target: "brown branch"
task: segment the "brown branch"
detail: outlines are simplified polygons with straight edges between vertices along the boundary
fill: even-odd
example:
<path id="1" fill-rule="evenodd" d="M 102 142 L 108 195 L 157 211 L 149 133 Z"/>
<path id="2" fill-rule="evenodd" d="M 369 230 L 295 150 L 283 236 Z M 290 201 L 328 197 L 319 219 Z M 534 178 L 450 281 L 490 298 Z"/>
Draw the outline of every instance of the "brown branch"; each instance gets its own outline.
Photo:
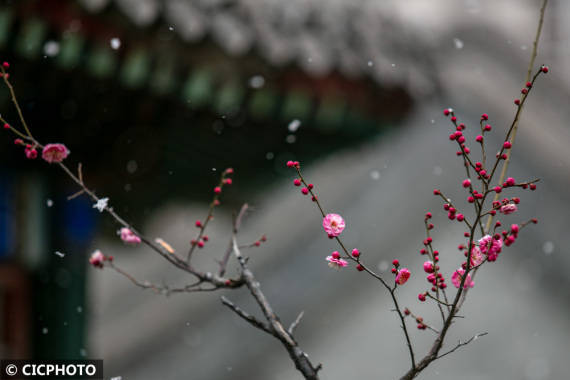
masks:
<path id="1" fill-rule="evenodd" d="M 361 266 L 362 270 L 369 274 L 380 282 L 390 294 L 391 298 L 401 322 L 401 327 L 404 333 L 410 357 L 412 368 L 415 368 L 415 356 L 408 330 L 406 325 L 404 316 L 400 308 L 394 291 L 397 289 L 397 284 L 392 287 L 378 274 L 373 271 L 362 262 L 360 256 L 356 257 L 356 258 L 351 255 L 341 239 L 335 235 L 335 239 L 340 246 L 345 255 L 345 258 L 351 260 Z M 326 216 L 324 209 L 321 205 L 319 199 L 313 191 L 313 187 L 308 184 L 302 175 L 300 168 L 300 166 L 295 166 L 296 171 L 301 182 L 304 184 L 323 217 Z"/>
<path id="2" fill-rule="evenodd" d="M 294 332 L 297 327 L 300 323 L 304 315 L 304 311 L 301 311 L 297 317 L 291 324 L 287 331 L 292 337 L 294 334 Z"/>
<path id="3" fill-rule="evenodd" d="M 209 222 L 213 217 L 213 213 L 214 209 L 219 203 L 220 193 L 216 192 L 214 195 L 209 207 L 207 215 L 205 219 L 199 226 L 199 232 L 197 236 L 191 243 L 191 245 L 187 255 L 186 262 L 189 264 L 193 253 L 198 245 L 198 243 L 204 235 L 207 226 Z M 226 177 L 229 173 L 228 168 L 222 172 L 217 188 L 218 187 L 222 190 L 225 184 Z"/>
<path id="4" fill-rule="evenodd" d="M 318 372 L 321 367 L 320 365 L 313 365 L 305 352 L 301 350 L 291 334 L 286 330 L 273 310 L 270 304 L 261 290 L 260 285 L 247 265 L 246 259 L 241 255 L 235 233 L 233 233 L 232 242 L 233 251 L 240 265 L 242 272 L 242 276 L 250 292 L 261 309 L 269 327 L 270 333 L 282 343 L 298 371 L 307 379 L 318 380 Z"/>
<path id="5" fill-rule="evenodd" d="M 268 324 L 259 320 L 241 309 L 225 297 L 223 295 L 221 298 L 222 303 L 233 311 L 239 316 L 255 327 L 273 335 L 273 333 Z"/>
<path id="6" fill-rule="evenodd" d="M 228 247 L 219 263 L 220 268 L 218 274 L 222 277 L 225 273 L 229 259 L 233 250 L 233 235 L 237 233 L 241 225 L 242 220 L 249 207 L 247 203 L 242 206 L 238 215 L 234 218 L 233 229 L 233 233 L 228 245 Z"/>
<path id="7" fill-rule="evenodd" d="M 221 287 L 214 285 L 212 287 L 206 288 L 199 286 L 206 281 L 198 280 L 193 283 L 180 288 L 176 287 L 170 287 L 166 285 L 161 286 L 147 281 L 142 282 L 136 279 L 136 278 L 117 266 L 112 262 L 108 261 L 106 265 L 114 270 L 118 273 L 125 277 L 129 280 L 135 285 L 143 289 L 149 289 L 153 290 L 157 294 L 162 294 L 168 296 L 172 294 L 215 291 Z"/>
<path id="8" fill-rule="evenodd" d="M 543 0 L 540 12 L 539 20 L 534 41 L 533 42 L 533 46 L 525 80 L 527 83 L 531 78 L 532 72 L 537 54 L 538 50 L 538 45 L 542 29 L 546 7 L 549 0 Z M 523 96 L 523 97 L 508 134 L 507 135 L 507 140 L 514 144 L 518 128 L 519 113 L 523 110 L 524 102 L 528 95 L 528 93 Z M 508 149 L 507 156 L 502 169 L 499 180 L 499 184 L 503 183 L 511 158 L 512 149 Z M 493 215 L 490 215 L 487 221 L 485 229 L 488 231 L 493 221 Z M 532 80 L 532 84 L 534 85 L 534 80 L 541 71 L 539 70 Z M 495 202 L 499 199 L 499 194 L 497 193 L 494 198 Z M 492 172 L 495 173 L 496 164 Z M 530 93 L 532 87 L 528 89 Z M 508 139 L 510 134 L 510 140 Z M 512 129 L 512 134 L 510 133 Z"/>
<path id="9" fill-rule="evenodd" d="M 463 293 L 465 293 L 464 285 L 471 269 L 471 259 L 473 239 L 475 229 L 483 215 L 480 207 L 475 221 L 471 229 L 468 247 L 467 265 L 458 289 L 447 318 L 439 334 L 427 355 L 418 363 L 416 367 L 413 367 L 400 379 L 405 380 L 413 379 L 432 362 L 454 351 L 470 342 L 483 334 L 475 336 L 466 342 L 460 343 L 453 349 L 441 355 L 438 355 L 443 345 L 444 340 L 453 320 L 463 303 L 464 297 L 462 298 Z M 528 96 L 528 93 L 522 97 L 521 102 L 517 110 L 513 121 L 506 135 L 505 141 L 512 141 L 513 137 L 511 133 L 516 130 L 519 118 L 523 108 L 524 103 Z M 539 24 L 533 50 L 537 49 L 540 32 L 542 26 L 547 0 L 543 0 L 540 16 Z M 504 151 L 505 147 L 501 147 L 499 154 L 495 163 L 488 182 L 490 183 L 501 159 L 500 156 Z M 501 175 L 500 184 L 502 184 L 508 163 L 508 158 L 503 167 L 503 175 Z M 536 52 L 533 52 L 529 66 L 529 72 L 532 72 L 532 66 Z M 480 203 L 482 206 L 490 192 L 486 190 Z M 492 221 L 492 215 L 488 218 L 486 230 L 488 231 Z M 531 83 L 534 85 L 535 80 L 542 71 L 540 69 L 532 79 Z M 499 199 L 497 193 L 494 200 Z"/>
<path id="10" fill-rule="evenodd" d="M 8 78 L 9 78 L 8 74 L 5 69 L 3 65 L 0 68 L 2 73 L 2 77 L 5 83 L 8 88 L 11 95 L 11 99 L 17 111 L 19 118 L 26 133 L 30 140 L 35 140 L 30 131 L 24 117 L 13 87 Z"/>
<path id="11" fill-rule="evenodd" d="M 436 359 L 439 359 L 447 355 L 468 344 L 482 336 L 484 336 L 488 334 L 487 332 L 483 332 L 475 335 L 466 341 L 464 342 L 459 341 L 457 345 L 452 349 L 438 356 Z"/>

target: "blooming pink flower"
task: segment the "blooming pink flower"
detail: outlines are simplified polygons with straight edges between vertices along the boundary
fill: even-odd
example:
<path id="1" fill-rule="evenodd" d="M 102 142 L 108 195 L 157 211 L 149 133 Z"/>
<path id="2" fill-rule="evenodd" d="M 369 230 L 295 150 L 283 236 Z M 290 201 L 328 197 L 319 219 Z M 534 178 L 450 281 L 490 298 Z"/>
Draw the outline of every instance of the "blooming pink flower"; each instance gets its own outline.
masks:
<path id="1" fill-rule="evenodd" d="M 58 143 L 48 144 L 43 148 L 42 154 L 42 158 L 49 163 L 60 163 L 68 156 L 70 152 L 65 145 Z"/>
<path id="2" fill-rule="evenodd" d="M 411 275 L 410 271 L 406 268 L 403 268 L 399 270 L 397 275 L 395 279 L 395 282 L 400 285 L 402 285 L 407 282 Z"/>
<path id="3" fill-rule="evenodd" d="M 326 215 L 323 220 L 323 227 L 326 233 L 330 236 L 336 237 L 341 234 L 345 227 L 345 222 L 341 215 L 331 213 Z"/>
<path id="4" fill-rule="evenodd" d="M 332 256 L 327 256 L 326 259 L 328 262 L 329 267 L 337 269 L 344 267 L 345 267 L 349 264 L 348 263 L 346 260 L 339 258 L 335 258 Z"/>
<path id="5" fill-rule="evenodd" d="M 100 250 L 95 250 L 92 254 L 89 259 L 89 263 L 95 267 L 102 268 L 103 268 L 105 257 Z"/>
<path id="6" fill-rule="evenodd" d="M 508 203 L 500 207 L 500 212 L 506 215 L 513 213 L 517 211 L 517 207 L 516 204 L 512 203 Z"/>
<path id="7" fill-rule="evenodd" d="M 37 158 L 37 153 L 36 149 L 32 148 L 26 148 L 25 150 L 25 154 L 28 159 L 33 159 Z"/>
<path id="8" fill-rule="evenodd" d="M 478 241 L 480 250 L 483 254 L 487 255 L 488 261 L 496 261 L 497 258 L 502 249 L 503 241 L 500 239 L 496 239 L 489 235 L 486 235 Z"/>
<path id="9" fill-rule="evenodd" d="M 460 268 L 453 273 L 451 278 L 452 282 L 456 288 L 459 288 L 461 284 L 462 279 L 465 272 L 465 270 L 461 268 Z M 474 285 L 474 283 L 471 277 L 469 273 L 466 278 L 464 284 L 464 289 L 468 288 L 472 288 Z"/>
<path id="10" fill-rule="evenodd" d="M 431 261 L 425 261 L 423 265 L 424 271 L 427 273 L 433 273 L 435 268 L 434 267 L 434 263 Z"/>
<path id="11" fill-rule="evenodd" d="M 484 260 L 484 256 L 481 251 L 481 249 L 477 246 L 473 246 L 472 250 L 471 251 L 471 256 L 470 263 L 471 261 L 471 266 L 477 266 L 481 264 Z"/>
<path id="12" fill-rule="evenodd" d="M 141 241 L 140 237 L 136 235 L 128 228 L 125 227 L 120 230 L 120 236 L 124 243 L 131 244 L 135 245 L 141 243 Z"/>

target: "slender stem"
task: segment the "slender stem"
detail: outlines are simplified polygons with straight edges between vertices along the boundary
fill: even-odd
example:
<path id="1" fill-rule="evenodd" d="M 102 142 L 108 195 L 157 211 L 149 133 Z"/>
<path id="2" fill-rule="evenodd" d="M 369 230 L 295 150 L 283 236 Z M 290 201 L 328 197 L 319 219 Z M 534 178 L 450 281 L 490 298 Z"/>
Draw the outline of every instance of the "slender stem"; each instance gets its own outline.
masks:
<path id="1" fill-rule="evenodd" d="M 292 334 L 292 329 L 286 330 L 262 291 L 259 283 L 255 278 L 251 270 L 248 268 L 246 260 L 241 254 L 235 233 L 233 233 L 232 242 L 233 251 L 240 265 L 242 272 L 242 276 L 251 294 L 254 298 L 261 310 L 267 322 L 260 328 L 276 337 L 283 345 L 286 349 L 297 370 L 302 373 L 305 379 L 318 380 L 318 371 L 322 368 L 320 364 L 316 366 L 311 363 L 307 354 L 300 349 Z M 246 318 L 251 324 L 256 325 L 251 320 Z"/>
<path id="2" fill-rule="evenodd" d="M 11 99 L 17 111 L 20 120 L 25 130 L 27 135 L 30 139 L 34 140 L 34 137 L 32 135 L 23 115 L 22 111 L 16 96 L 15 91 L 13 87 L 8 78 L 8 75 L 4 67 L 5 66 L 0 66 L 0 70 L 2 71 L 2 77 L 11 94 Z"/>
<path id="3" fill-rule="evenodd" d="M 539 40 L 540 38 L 543 25 L 545 12 L 548 0 L 543 0 L 540 12 L 539 22 L 537 28 L 530 59 L 525 80 L 525 83 L 529 81 L 531 77 L 534 64 L 538 51 Z M 512 131 L 510 138 L 511 144 L 514 144 L 518 128 L 518 116 L 523 107 L 526 95 L 524 95 L 521 104 L 511 127 Z M 507 157 L 502 169 L 499 180 L 499 184 L 503 183 L 511 158 L 512 148 L 507 153 Z M 485 230 L 488 231 L 493 221 L 493 215 L 490 215 L 487 221 Z M 497 193 L 494 198 L 494 202 L 499 199 L 499 194 Z M 534 85 L 534 78 L 532 82 Z"/>
<path id="4" fill-rule="evenodd" d="M 356 258 L 351 255 L 345 245 L 339 237 L 335 236 L 334 238 L 340 246 L 344 253 L 345 257 L 360 265 L 362 269 L 376 279 L 380 281 L 383 286 L 387 289 L 390 294 L 391 298 L 401 322 L 401 326 L 405 336 L 412 366 L 414 369 L 416 365 L 414 351 L 402 311 L 400 309 L 395 293 L 397 286 L 392 287 L 379 275 L 362 263 L 360 256 Z M 323 218 L 326 216 L 325 212 L 311 186 L 306 181 L 302 174 L 299 166 L 295 166 L 298 176 L 301 181 L 309 191 L 309 193 L 317 206 Z"/>

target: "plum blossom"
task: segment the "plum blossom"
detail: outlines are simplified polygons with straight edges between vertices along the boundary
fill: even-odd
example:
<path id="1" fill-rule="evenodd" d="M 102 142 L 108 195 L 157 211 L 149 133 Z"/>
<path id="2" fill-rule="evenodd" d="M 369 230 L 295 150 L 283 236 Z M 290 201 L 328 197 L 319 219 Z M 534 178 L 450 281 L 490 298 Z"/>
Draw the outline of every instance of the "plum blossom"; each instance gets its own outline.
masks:
<path id="1" fill-rule="evenodd" d="M 38 154 L 35 148 L 30 148 L 26 147 L 25 150 L 25 152 L 26 158 L 31 159 L 36 159 Z"/>
<path id="2" fill-rule="evenodd" d="M 456 288 L 459 288 L 461 284 L 462 279 L 465 272 L 464 268 L 460 268 L 453 273 L 451 278 L 452 282 Z M 474 283 L 469 273 L 466 278 L 464 284 L 464 289 L 471 288 L 474 286 Z"/>
<path id="3" fill-rule="evenodd" d="M 51 144 L 47 144 L 43 149 L 42 154 L 42 158 L 49 163 L 60 163 L 68 156 L 70 152 L 64 144 L 58 143 L 53 143 Z"/>
<path id="4" fill-rule="evenodd" d="M 121 239 L 124 243 L 131 244 L 135 245 L 141 243 L 141 238 L 135 234 L 128 228 L 124 227 L 119 232 Z"/>
<path id="5" fill-rule="evenodd" d="M 477 246 L 473 246 L 473 247 L 471 251 L 471 255 L 470 262 L 472 267 L 478 266 L 479 265 L 483 262 L 485 258 L 481 251 L 481 249 Z"/>
<path id="6" fill-rule="evenodd" d="M 487 256 L 488 261 L 495 262 L 500 252 L 501 252 L 503 243 L 501 239 L 496 239 L 490 235 L 486 235 L 478 241 L 480 251 Z"/>
<path id="7" fill-rule="evenodd" d="M 517 211 L 517 207 L 516 204 L 512 203 L 508 203 L 500 207 L 500 212 L 506 215 L 513 213 Z"/>
<path id="8" fill-rule="evenodd" d="M 92 254 L 89 259 L 89 263 L 95 267 L 102 268 L 103 268 L 105 259 L 105 257 L 100 250 L 95 250 Z"/>
<path id="9" fill-rule="evenodd" d="M 400 285 L 402 285 L 407 282 L 411 275 L 410 271 L 406 268 L 403 268 L 399 270 L 397 276 L 396 274 L 395 282 Z"/>
<path id="10" fill-rule="evenodd" d="M 97 201 L 93 206 L 93 208 L 95 208 L 99 210 L 99 212 L 103 212 L 107 207 L 109 199 L 110 198 L 100 198 L 102 199 L 98 199 Z"/>
<path id="11" fill-rule="evenodd" d="M 345 227 L 345 222 L 341 215 L 336 214 L 332 213 L 326 215 L 323 220 L 323 227 L 326 233 L 330 236 L 335 237 L 341 234 Z"/>
<path id="12" fill-rule="evenodd" d="M 328 262 L 329 267 L 337 269 L 339 269 L 348 265 L 348 262 L 345 260 L 340 258 L 336 258 L 332 256 L 327 256 L 326 259 Z"/>

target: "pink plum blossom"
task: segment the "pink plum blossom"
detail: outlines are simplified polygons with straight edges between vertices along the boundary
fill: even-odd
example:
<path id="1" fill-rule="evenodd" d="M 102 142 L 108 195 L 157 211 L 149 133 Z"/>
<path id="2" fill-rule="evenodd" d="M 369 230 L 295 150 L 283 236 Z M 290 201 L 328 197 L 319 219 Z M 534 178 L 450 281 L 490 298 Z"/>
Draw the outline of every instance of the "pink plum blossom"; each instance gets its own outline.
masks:
<path id="1" fill-rule="evenodd" d="M 423 265 L 424 271 L 427 273 L 433 273 L 435 268 L 434 267 L 434 263 L 431 261 L 425 261 Z"/>
<path id="2" fill-rule="evenodd" d="M 128 228 L 125 227 L 120 230 L 120 236 L 124 243 L 131 244 L 135 245 L 141 243 L 141 241 L 140 237 L 135 234 Z"/>
<path id="3" fill-rule="evenodd" d="M 105 257 L 100 250 L 95 250 L 92 254 L 89 259 L 89 263 L 95 267 L 102 268 L 103 268 Z"/>
<path id="4" fill-rule="evenodd" d="M 28 159 L 36 159 L 38 155 L 38 154 L 35 148 L 26 148 L 25 150 L 25 154 Z"/>
<path id="5" fill-rule="evenodd" d="M 487 255 L 487 259 L 492 262 L 496 260 L 500 251 L 501 253 L 503 243 L 501 239 L 496 239 L 490 235 L 486 235 L 481 238 L 478 242 L 481 253 Z"/>
<path id="6" fill-rule="evenodd" d="M 335 237 L 341 234 L 345 227 L 345 222 L 341 215 L 336 214 L 332 213 L 326 215 L 323 220 L 323 227 L 326 232 L 329 236 Z"/>
<path id="7" fill-rule="evenodd" d="M 517 211 L 517 207 L 516 204 L 512 203 L 508 203 L 500 207 L 500 212 L 506 215 L 513 213 Z"/>
<path id="8" fill-rule="evenodd" d="M 471 259 L 470 257 L 471 266 L 477 266 L 481 264 L 484 260 L 485 258 L 481 251 L 481 249 L 477 246 L 473 246 L 472 250 L 471 251 Z"/>
<path id="9" fill-rule="evenodd" d="M 399 270 L 397 276 L 396 274 L 395 282 L 400 285 L 402 285 L 407 282 L 411 275 L 410 271 L 406 268 L 403 268 Z"/>
<path id="10" fill-rule="evenodd" d="M 460 268 L 453 273 L 451 278 L 452 282 L 456 288 L 459 288 L 461 284 L 462 279 L 465 272 L 464 268 Z M 469 273 L 466 278 L 464 284 L 464 289 L 468 288 L 472 288 L 474 285 L 474 283 L 470 275 Z"/>
<path id="11" fill-rule="evenodd" d="M 60 163 L 68 156 L 70 152 L 65 145 L 58 143 L 54 143 L 52 144 L 47 144 L 43 149 L 42 154 L 42 158 L 49 163 Z"/>
<path id="12" fill-rule="evenodd" d="M 328 262 L 329 267 L 337 269 L 344 267 L 345 267 L 349 264 L 348 263 L 346 260 L 339 258 L 335 258 L 332 256 L 327 256 L 326 259 Z"/>

